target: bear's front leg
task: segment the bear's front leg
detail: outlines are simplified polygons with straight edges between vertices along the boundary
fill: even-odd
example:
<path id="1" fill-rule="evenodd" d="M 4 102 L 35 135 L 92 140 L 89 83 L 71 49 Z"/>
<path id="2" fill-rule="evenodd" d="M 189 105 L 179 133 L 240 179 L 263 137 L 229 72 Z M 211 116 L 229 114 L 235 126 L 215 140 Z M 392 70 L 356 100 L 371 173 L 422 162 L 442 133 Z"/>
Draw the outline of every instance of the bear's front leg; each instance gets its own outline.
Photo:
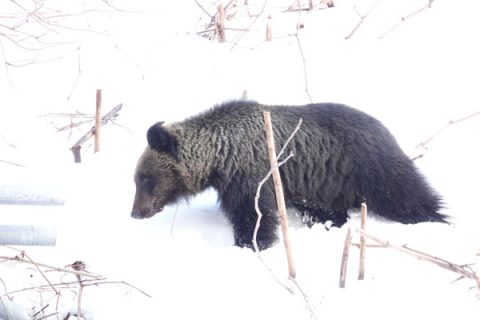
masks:
<path id="1" fill-rule="evenodd" d="M 255 210 L 253 213 L 245 214 L 245 212 L 239 213 L 242 216 L 238 216 L 233 219 L 232 220 L 235 244 L 237 246 L 250 248 L 254 249 L 253 243 L 255 227 L 257 222 L 258 216 Z M 257 233 L 256 240 L 259 249 L 264 250 L 269 248 L 274 245 L 278 238 L 277 234 L 278 230 L 278 222 L 276 218 L 276 212 L 270 209 L 261 210 L 262 214 L 262 218 L 260 221 L 260 226 Z M 270 211 L 269 214 L 265 212 Z"/>
<path id="2" fill-rule="evenodd" d="M 258 217 L 258 215 L 255 209 L 254 195 L 244 195 L 226 193 L 222 197 L 222 207 L 227 217 L 232 224 L 234 235 L 235 245 L 242 247 L 248 247 L 253 249 L 253 237 Z M 278 219 L 275 207 L 275 199 L 273 194 L 267 191 L 262 193 L 259 202 L 259 207 L 262 214 L 256 240 L 258 246 L 261 251 L 270 247 L 277 241 Z"/>

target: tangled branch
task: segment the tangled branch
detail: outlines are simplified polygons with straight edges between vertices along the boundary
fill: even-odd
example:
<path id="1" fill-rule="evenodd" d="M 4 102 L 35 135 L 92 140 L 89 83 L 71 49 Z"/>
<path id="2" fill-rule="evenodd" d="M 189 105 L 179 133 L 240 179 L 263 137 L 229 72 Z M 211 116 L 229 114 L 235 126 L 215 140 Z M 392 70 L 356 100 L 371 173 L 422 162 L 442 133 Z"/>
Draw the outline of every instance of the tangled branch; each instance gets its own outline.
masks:
<path id="1" fill-rule="evenodd" d="M 54 307 L 49 304 L 37 306 L 32 306 L 33 311 L 38 310 L 34 314 L 32 319 L 40 320 L 59 314 L 59 308 L 60 302 L 66 299 L 62 291 L 68 289 L 76 294 L 77 302 L 76 314 L 79 319 L 82 313 L 82 307 L 81 302 L 85 287 L 93 286 L 97 287 L 101 285 L 112 284 L 117 284 L 126 286 L 149 298 L 151 297 L 148 293 L 124 281 L 117 281 L 111 280 L 106 277 L 87 271 L 83 261 L 77 261 L 64 267 L 57 267 L 35 261 L 32 257 L 22 250 L 7 246 L 0 246 L 0 247 L 8 250 L 15 251 L 16 255 L 0 255 L 0 263 L 7 262 L 22 264 L 33 265 L 35 270 L 40 274 L 42 280 L 39 284 L 19 289 L 8 290 L 8 279 L 0 277 L 0 283 L 3 289 L 0 293 L 0 302 L 3 302 L 4 297 L 11 301 L 18 295 L 32 293 L 38 295 L 40 303 L 47 300 L 44 295 L 53 293 L 53 297 L 56 297 L 57 302 Z M 63 278 L 68 274 L 74 275 L 76 279 L 67 281 Z M 9 319 L 8 312 L 5 318 Z M 5 307 L 1 310 L 7 311 Z M 72 316 L 70 313 L 66 318 Z"/>
<path id="2" fill-rule="evenodd" d="M 37 1 L 33 0 L 20 2 L 15 0 L 10 0 L 2 2 L 2 15 L 0 15 L 0 45 L 4 62 L 7 67 L 22 67 L 37 63 L 52 61 L 59 58 L 46 57 L 42 55 L 43 51 L 76 42 L 78 37 L 77 33 L 91 32 L 105 34 L 95 30 L 90 26 L 88 15 L 95 14 L 104 14 L 119 10 L 110 4 L 110 0 L 94 1 L 85 1 L 77 7 L 66 9 L 60 4 L 54 5 L 47 1 Z M 15 56 L 15 60 L 11 59 Z"/>

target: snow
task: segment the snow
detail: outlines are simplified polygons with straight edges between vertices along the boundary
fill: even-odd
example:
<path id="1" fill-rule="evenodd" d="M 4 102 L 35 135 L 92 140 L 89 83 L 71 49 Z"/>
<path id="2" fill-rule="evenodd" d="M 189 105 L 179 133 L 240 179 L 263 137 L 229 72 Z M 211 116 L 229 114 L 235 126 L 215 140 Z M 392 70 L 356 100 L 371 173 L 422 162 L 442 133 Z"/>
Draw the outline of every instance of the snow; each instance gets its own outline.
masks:
<path id="1" fill-rule="evenodd" d="M 21 167 L 0 162 L 0 199 L 54 199 L 64 206 L 0 205 L 0 225 L 32 225 L 56 227 L 56 245 L 52 247 L 20 247 L 35 261 L 62 268 L 80 259 L 87 264 L 87 270 L 115 281 L 124 281 L 150 294 L 150 298 L 123 282 L 86 287 L 82 295 L 83 312 L 88 319 L 139 319 L 143 318 L 194 319 L 311 319 L 311 315 L 298 288 L 291 294 L 279 284 L 251 250 L 234 247 L 231 227 L 219 209 L 213 189 L 183 203 L 168 208 L 151 219 L 139 221 L 129 218 L 134 192 L 133 173 L 138 157 L 146 145 L 145 130 L 155 121 L 178 121 L 225 100 L 240 98 L 245 91 L 249 98 L 272 104 L 307 104 L 302 58 L 295 38 L 284 35 L 294 33 L 299 13 L 283 14 L 271 8 L 275 41 L 263 44 L 264 28 L 259 21 L 235 48 L 230 41 L 222 45 L 196 36 L 206 18 L 194 2 L 168 3 L 141 1 L 133 3 L 114 3 L 135 12 L 90 15 L 89 28 L 110 31 L 110 36 L 70 32 L 64 37 L 81 41 L 82 45 L 65 46 L 41 53 L 48 59 L 59 55 L 63 58 L 22 68 L 10 68 L 0 75 L 0 160 L 18 163 Z M 314 101 L 333 101 L 351 105 L 377 117 L 391 130 L 407 154 L 415 154 L 415 147 L 447 124 L 479 110 L 480 50 L 476 43 L 480 21 L 476 15 L 480 5 L 472 1 L 434 1 L 432 7 L 406 20 L 381 40 L 377 39 L 408 14 L 425 5 L 426 1 L 360 1 L 336 0 L 336 8 L 302 13 L 300 37 L 307 67 L 309 92 Z M 367 248 L 365 281 L 357 281 L 358 249 L 351 249 L 345 290 L 338 288 L 340 263 L 347 227 L 356 230 L 360 225 L 357 212 L 346 226 L 328 231 L 320 224 L 310 229 L 292 225 L 293 252 L 297 268 L 297 280 L 318 319 L 450 318 L 477 319 L 480 309 L 475 282 L 434 265 L 386 248 Z M 367 230 L 377 237 L 429 253 L 458 264 L 475 264 L 480 245 L 478 203 L 480 115 L 450 126 L 429 143 L 423 157 L 415 162 L 445 200 L 445 213 L 452 215 L 453 225 L 434 224 L 402 225 L 369 217 Z M 44 306 L 49 305 L 36 319 L 58 311 L 57 319 L 77 310 L 77 286 L 64 289 L 58 303 L 55 294 L 47 289 L 22 291 L 8 296 L 3 293 L 45 284 L 42 276 L 29 264 L 0 260 L 0 310 L 7 309 L 9 319 L 29 319 Z M 124 104 L 116 125 L 105 126 L 101 153 L 94 154 L 92 145 L 83 146 L 83 164 L 74 164 L 70 148 L 84 131 L 57 133 L 44 113 L 80 111 L 93 114 L 96 88 L 102 88 L 104 113 L 120 103 Z M 289 286 L 284 248 L 279 244 L 261 254 L 277 279 Z M 343 39 L 358 23 L 358 13 L 365 14 L 378 2 L 350 41 Z M 76 281 L 74 276 L 56 272 L 44 272 L 51 281 Z M 20 253 L 10 247 L 0 247 L 0 256 L 14 257 Z M 19 49 L 1 42 L 8 60 Z M 249 25 L 249 21 L 239 13 L 238 25 Z M 215 8 L 205 2 L 205 8 L 211 11 Z"/>

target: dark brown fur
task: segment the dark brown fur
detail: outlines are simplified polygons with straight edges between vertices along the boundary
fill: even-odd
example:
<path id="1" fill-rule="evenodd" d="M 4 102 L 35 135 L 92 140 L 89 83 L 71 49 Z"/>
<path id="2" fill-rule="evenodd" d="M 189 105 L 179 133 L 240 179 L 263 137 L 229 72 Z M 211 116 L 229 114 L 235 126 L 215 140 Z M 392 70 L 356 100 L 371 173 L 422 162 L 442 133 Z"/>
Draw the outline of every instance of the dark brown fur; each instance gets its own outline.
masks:
<path id="1" fill-rule="evenodd" d="M 296 155 L 280 168 L 283 181 L 287 206 L 294 207 L 312 223 L 330 220 L 337 226 L 341 226 L 348 218 L 347 209 L 359 207 L 361 202 L 366 200 L 371 210 L 380 216 L 403 223 L 416 223 L 426 221 L 446 222 L 446 216 L 440 214 L 440 198 L 430 187 L 411 161 L 402 151 L 391 134 L 379 121 L 364 113 L 346 106 L 337 104 L 314 104 L 303 106 L 266 106 L 253 102 L 229 102 L 187 120 L 169 125 L 158 123 L 152 126 L 147 133 L 149 145 L 139 160 L 135 174 L 135 181 L 137 188 L 132 214 L 133 218 L 149 218 L 168 205 L 212 187 L 217 190 L 222 207 L 233 226 L 236 245 L 250 247 L 257 215 L 254 209 L 254 196 L 259 182 L 269 170 L 263 122 L 262 111 L 270 111 L 272 119 L 277 147 L 286 140 L 297 124 L 299 118 L 303 118 L 303 125 L 287 148 Z M 262 249 L 267 248 L 276 240 L 277 217 L 273 184 L 267 182 L 262 191 L 259 205 L 264 215 L 257 240 Z"/>

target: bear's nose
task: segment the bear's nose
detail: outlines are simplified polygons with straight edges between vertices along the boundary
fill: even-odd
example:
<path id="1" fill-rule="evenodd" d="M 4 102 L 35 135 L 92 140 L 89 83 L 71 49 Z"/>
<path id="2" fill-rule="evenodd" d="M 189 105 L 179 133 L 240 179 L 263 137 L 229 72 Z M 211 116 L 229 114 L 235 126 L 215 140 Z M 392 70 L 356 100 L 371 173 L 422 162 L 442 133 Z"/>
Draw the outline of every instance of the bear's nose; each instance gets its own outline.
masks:
<path id="1" fill-rule="evenodd" d="M 143 219 L 143 217 L 141 213 L 141 210 L 139 208 L 135 207 L 134 207 L 131 212 L 131 217 L 135 219 Z"/>

